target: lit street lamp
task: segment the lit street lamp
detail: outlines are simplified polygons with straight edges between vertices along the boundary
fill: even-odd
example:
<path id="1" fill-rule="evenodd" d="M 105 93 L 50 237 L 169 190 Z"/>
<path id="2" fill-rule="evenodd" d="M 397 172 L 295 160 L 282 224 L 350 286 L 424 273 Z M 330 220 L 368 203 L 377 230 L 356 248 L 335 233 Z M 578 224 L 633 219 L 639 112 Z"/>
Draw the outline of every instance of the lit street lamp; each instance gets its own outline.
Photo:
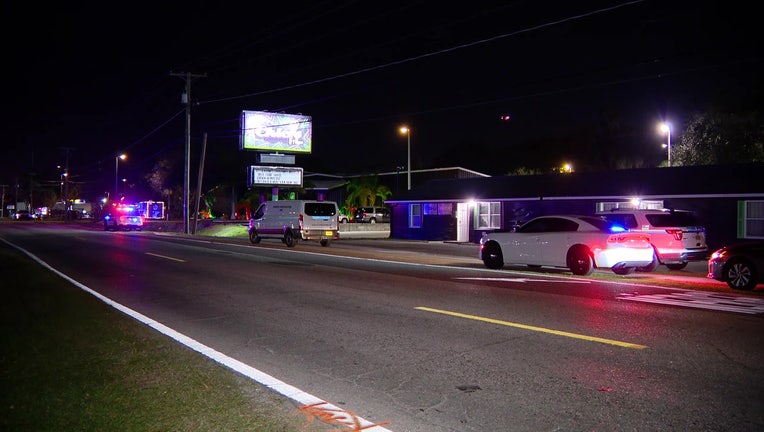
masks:
<path id="1" fill-rule="evenodd" d="M 668 162 L 668 167 L 672 167 L 671 146 L 671 128 L 669 124 L 665 122 L 660 124 L 660 128 L 661 132 L 667 134 L 667 143 L 666 148 L 667 146 Z"/>
<path id="2" fill-rule="evenodd" d="M 117 201 L 118 199 L 118 171 L 119 161 L 120 159 L 125 160 L 126 158 L 126 154 L 121 154 L 115 157 L 115 189 L 114 200 Z"/>
<path id="3" fill-rule="evenodd" d="M 410 129 L 406 126 L 400 127 L 400 132 L 407 134 L 407 142 L 408 146 L 407 155 L 407 174 L 408 190 L 412 189 L 411 188 L 411 156 L 410 133 Z"/>

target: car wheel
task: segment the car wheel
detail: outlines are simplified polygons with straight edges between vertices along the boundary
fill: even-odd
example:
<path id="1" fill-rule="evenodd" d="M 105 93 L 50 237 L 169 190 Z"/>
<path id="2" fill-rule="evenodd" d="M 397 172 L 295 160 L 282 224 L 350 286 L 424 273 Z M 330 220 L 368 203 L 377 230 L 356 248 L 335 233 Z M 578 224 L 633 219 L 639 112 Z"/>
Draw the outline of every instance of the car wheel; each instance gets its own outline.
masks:
<path id="1" fill-rule="evenodd" d="M 254 229 L 253 229 L 249 231 L 249 238 L 251 243 L 253 244 L 257 244 L 259 243 L 261 239 L 257 234 L 256 230 Z"/>
<path id="2" fill-rule="evenodd" d="M 753 290 L 757 284 L 758 276 L 755 269 L 747 260 L 740 258 L 734 258 L 726 265 L 724 273 L 728 286 L 733 289 L 746 290 Z"/>
<path id="3" fill-rule="evenodd" d="M 684 263 L 672 264 L 666 264 L 666 267 L 671 270 L 681 270 L 685 268 L 688 264 L 688 262 L 682 262 Z"/>
<path id="4" fill-rule="evenodd" d="M 647 273 L 654 271 L 657 267 L 659 263 L 658 259 L 656 254 L 654 252 L 652 261 L 649 265 L 637 268 L 636 271 L 641 272 L 649 272 Z"/>
<path id="5" fill-rule="evenodd" d="M 283 241 L 286 245 L 288 247 L 292 247 L 296 246 L 297 242 L 297 240 L 294 236 L 291 230 L 289 230 L 285 233 Z"/>
<path id="6" fill-rule="evenodd" d="M 482 257 L 485 266 L 490 269 L 498 269 L 502 268 L 504 264 L 503 259 L 503 255 L 500 246 L 495 242 L 488 242 L 483 246 Z"/>
<path id="7" fill-rule="evenodd" d="M 593 260 L 587 249 L 584 247 L 579 246 L 571 249 L 568 254 L 568 264 L 570 269 L 573 274 L 583 276 L 590 275 L 594 269 Z"/>
<path id="8" fill-rule="evenodd" d="M 376 223 L 376 219 L 375 218 L 371 218 L 369 221 L 369 223 L 374 224 Z"/>
<path id="9" fill-rule="evenodd" d="M 628 275 L 634 273 L 636 269 L 635 267 L 615 267 L 611 269 L 615 274 L 620 275 Z"/>
<path id="10" fill-rule="evenodd" d="M 329 244 L 329 240 L 327 239 L 321 239 L 320 241 L 320 245 L 324 247 L 328 246 Z"/>

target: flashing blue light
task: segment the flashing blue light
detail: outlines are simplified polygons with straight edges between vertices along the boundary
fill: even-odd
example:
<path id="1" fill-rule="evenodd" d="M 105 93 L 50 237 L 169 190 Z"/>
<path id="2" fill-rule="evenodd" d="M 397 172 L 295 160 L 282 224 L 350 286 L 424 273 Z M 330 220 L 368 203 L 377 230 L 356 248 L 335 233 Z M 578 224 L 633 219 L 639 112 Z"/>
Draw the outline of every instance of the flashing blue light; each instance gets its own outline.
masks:
<path id="1" fill-rule="evenodd" d="M 610 227 L 610 231 L 614 233 L 624 232 L 628 230 L 619 225 L 613 225 L 611 226 Z"/>
<path id="2" fill-rule="evenodd" d="M 107 215 L 105 216 L 104 217 L 105 220 L 110 220 L 111 218 L 111 216 L 109 215 Z"/>

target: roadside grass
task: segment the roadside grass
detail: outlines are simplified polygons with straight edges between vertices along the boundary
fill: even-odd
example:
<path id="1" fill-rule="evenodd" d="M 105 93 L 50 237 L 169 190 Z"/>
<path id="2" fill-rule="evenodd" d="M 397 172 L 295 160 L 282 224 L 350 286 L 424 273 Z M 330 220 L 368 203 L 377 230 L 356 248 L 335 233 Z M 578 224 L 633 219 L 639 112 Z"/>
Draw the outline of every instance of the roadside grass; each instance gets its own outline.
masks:
<path id="1" fill-rule="evenodd" d="M 2 328 L 0 339 L 0 431 L 247 431 L 270 432 L 337 430 L 325 423 L 311 421 L 294 402 L 206 358 L 112 308 L 11 249 L 0 244 L 0 321 Z"/>
<path id="2" fill-rule="evenodd" d="M 248 237 L 248 227 L 244 224 L 216 224 L 198 231 L 198 234 L 202 236 L 219 237 Z"/>

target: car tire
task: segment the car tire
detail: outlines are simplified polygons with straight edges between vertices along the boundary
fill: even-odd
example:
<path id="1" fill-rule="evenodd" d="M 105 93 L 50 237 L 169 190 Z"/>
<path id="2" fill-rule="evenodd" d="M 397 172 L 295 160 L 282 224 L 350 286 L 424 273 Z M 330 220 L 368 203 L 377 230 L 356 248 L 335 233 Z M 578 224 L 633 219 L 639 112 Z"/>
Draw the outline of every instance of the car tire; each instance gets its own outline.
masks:
<path id="1" fill-rule="evenodd" d="M 688 264 L 688 262 L 682 262 L 684 263 L 672 264 L 666 264 L 666 267 L 671 270 L 681 270 L 685 268 Z"/>
<path id="2" fill-rule="evenodd" d="M 504 264 L 503 259 L 503 255 L 500 246 L 495 242 L 488 242 L 483 246 L 482 257 L 485 266 L 490 269 L 498 269 L 502 268 Z"/>
<path id="3" fill-rule="evenodd" d="M 320 245 L 324 247 L 328 246 L 330 243 L 331 242 L 327 239 L 321 239 L 320 241 Z"/>
<path id="4" fill-rule="evenodd" d="M 659 261 L 657 256 L 654 252 L 652 261 L 649 265 L 637 268 L 636 271 L 640 272 L 644 272 L 647 273 L 652 272 L 656 269 L 659 264 Z"/>
<path id="5" fill-rule="evenodd" d="M 585 276 L 589 275 L 593 272 L 594 268 L 592 256 L 586 248 L 581 246 L 573 247 L 568 253 L 568 258 L 567 260 L 569 268 L 574 275 Z"/>
<path id="6" fill-rule="evenodd" d="M 375 218 L 371 218 L 369 221 L 369 223 L 374 224 L 376 223 L 376 219 Z"/>
<path id="7" fill-rule="evenodd" d="M 615 267 L 611 269 L 615 274 L 623 276 L 631 274 L 635 272 L 636 268 L 634 267 Z"/>
<path id="8" fill-rule="evenodd" d="M 751 263 L 744 259 L 740 258 L 733 258 L 726 264 L 724 271 L 724 276 L 729 287 L 733 289 L 744 290 L 753 290 L 757 284 L 758 276 L 755 269 Z"/>
<path id="9" fill-rule="evenodd" d="M 260 242 L 261 238 L 257 235 L 257 231 L 254 229 L 253 229 L 249 231 L 249 238 L 251 243 L 253 244 L 257 244 Z"/>
<path id="10" fill-rule="evenodd" d="M 298 241 L 296 237 L 293 234 L 291 230 L 287 230 L 284 236 L 283 241 L 286 245 L 288 247 L 295 247 Z"/>

